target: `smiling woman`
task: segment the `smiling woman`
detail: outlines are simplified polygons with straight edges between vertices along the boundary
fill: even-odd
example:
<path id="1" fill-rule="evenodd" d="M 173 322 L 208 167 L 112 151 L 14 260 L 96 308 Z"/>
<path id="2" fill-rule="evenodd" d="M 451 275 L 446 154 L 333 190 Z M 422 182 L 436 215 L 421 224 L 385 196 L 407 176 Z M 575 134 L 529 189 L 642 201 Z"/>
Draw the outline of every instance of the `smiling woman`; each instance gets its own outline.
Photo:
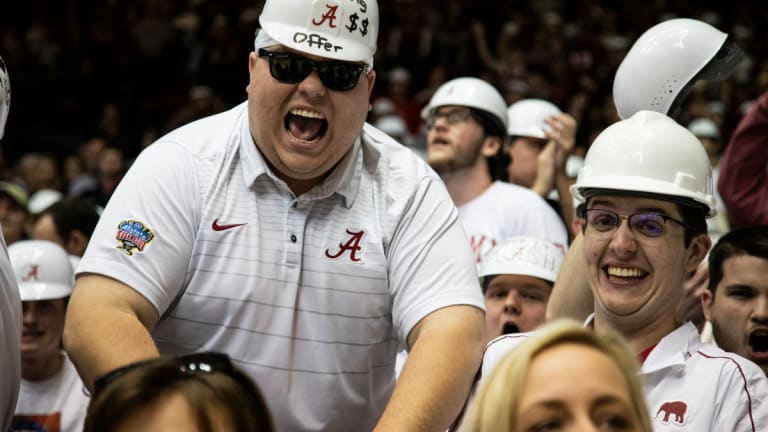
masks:
<path id="1" fill-rule="evenodd" d="M 637 360 L 619 336 L 613 332 L 595 333 L 575 321 L 559 320 L 547 324 L 507 354 L 490 374 L 472 404 L 464 430 L 468 432 L 529 432 L 560 430 L 652 431 L 639 377 Z"/>

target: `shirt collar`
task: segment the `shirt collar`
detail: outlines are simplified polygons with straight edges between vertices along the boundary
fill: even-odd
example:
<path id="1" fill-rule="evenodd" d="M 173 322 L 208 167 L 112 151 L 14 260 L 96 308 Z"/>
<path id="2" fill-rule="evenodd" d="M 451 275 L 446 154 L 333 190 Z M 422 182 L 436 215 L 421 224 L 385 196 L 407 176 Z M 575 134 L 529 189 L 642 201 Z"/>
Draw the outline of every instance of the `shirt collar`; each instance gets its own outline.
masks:
<path id="1" fill-rule="evenodd" d="M 677 366 L 682 367 L 690 356 L 702 345 L 698 331 L 691 322 L 687 322 L 662 338 L 651 352 L 641 367 L 642 373 L 649 373 L 671 367 Z"/>

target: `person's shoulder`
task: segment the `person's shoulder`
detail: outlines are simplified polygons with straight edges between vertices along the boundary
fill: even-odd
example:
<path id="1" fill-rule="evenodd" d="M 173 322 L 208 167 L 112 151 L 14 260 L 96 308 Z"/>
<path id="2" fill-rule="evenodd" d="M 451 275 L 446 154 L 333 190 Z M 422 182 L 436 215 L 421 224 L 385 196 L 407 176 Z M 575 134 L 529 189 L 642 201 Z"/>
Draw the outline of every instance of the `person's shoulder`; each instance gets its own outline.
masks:
<path id="1" fill-rule="evenodd" d="M 435 173 L 425 160 L 410 148 L 398 142 L 370 124 L 365 123 L 362 136 L 363 146 L 366 157 L 366 165 L 375 165 L 379 169 L 386 170 L 386 176 L 414 180 L 418 180 L 428 177 L 439 181 L 439 176 Z"/>
<path id="2" fill-rule="evenodd" d="M 505 334 L 497 337 L 489 342 L 486 346 L 483 356 L 482 365 L 482 376 L 487 377 L 495 368 L 498 364 L 507 354 L 526 340 L 532 334 L 529 332 L 523 333 Z"/>
<path id="3" fill-rule="evenodd" d="M 719 368 L 743 377 L 749 381 L 756 378 L 761 381 L 765 381 L 765 374 L 760 367 L 748 359 L 734 353 L 726 351 L 714 344 L 702 342 L 696 349 L 696 351 L 691 354 L 699 359 L 700 362 L 707 364 L 707 369 L 712 369 Z"/>
<path id="4" fill-rule="evenodd" d="M 179 145 L 191 153 L 204 153 L 208 151 L 220 152 L 222 142 L 239 142 L 232 139 L 241 135 L 242 123 L 247 113 L 246 103 L 244 102 L 228 110 L 196 120 L 170 131 L 156 141 L 153 145 Z"/>

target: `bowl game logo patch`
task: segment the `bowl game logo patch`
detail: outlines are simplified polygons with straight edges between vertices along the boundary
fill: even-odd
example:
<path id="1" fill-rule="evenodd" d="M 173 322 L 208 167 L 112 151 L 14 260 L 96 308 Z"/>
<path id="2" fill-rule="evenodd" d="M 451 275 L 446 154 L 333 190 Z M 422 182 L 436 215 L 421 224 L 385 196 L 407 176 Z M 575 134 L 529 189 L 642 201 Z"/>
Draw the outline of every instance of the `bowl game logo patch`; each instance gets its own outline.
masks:
<path id="1" fill-rule="evenodd" d="M 124 220 L 118 224 L 116 238 L 119 242 L 118 249 L 129 255 L 133 255 L 133 251 L 142 252 L 148 243 L 152 241 L 155 236 L 151 229 L 145 226 L 142 222 L 134 220 Z"/>

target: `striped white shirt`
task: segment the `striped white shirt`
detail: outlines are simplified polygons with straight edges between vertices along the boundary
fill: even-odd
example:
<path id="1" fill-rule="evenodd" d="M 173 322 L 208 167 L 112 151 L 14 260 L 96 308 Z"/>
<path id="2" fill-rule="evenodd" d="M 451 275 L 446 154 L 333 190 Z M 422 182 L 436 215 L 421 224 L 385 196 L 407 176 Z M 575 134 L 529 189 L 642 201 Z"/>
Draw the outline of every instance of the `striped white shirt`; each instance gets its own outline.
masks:
<path id="1" fill-rule="evenodd" d="M 204 350 L 223 351 L 254 378 L 265 395 L 279 430 L 369 430 L 375 425 L 393 391 L 395 355 L 411 330 L 426 314 L 446 306 L 464 304 L 484 308 L 472 254 L 451 200 L 439 177 L 417 156 L 368 124 L 352 149 L 323 184 L 296 198 L 270 170 L 253 143 L 248 127 L 245 103 L 227 112 L 192 123 L 165 136 L 142 153 L 115 192 L 96 229 L 79 271 L 99 273 L 117 279 L 142 293 L 164 317 L 152 333 L 162 353 L 180 353 Z"/>

